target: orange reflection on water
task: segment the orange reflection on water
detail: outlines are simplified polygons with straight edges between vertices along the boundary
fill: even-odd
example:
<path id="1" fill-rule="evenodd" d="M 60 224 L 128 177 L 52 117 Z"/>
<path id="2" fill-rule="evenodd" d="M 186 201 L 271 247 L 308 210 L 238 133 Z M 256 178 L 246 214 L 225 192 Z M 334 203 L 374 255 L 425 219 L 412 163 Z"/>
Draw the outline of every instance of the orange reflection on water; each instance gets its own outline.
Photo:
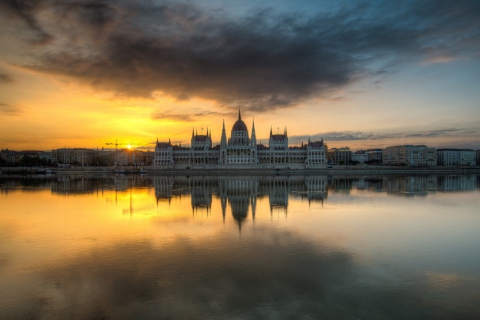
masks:
<path id="1" fill-rule="evenodd" d="M 0 232 L 3 245 L 3 253 L 9 257 L 9 261 L 15 261 L 15 265 L 8 265 L 17 271 L 17 267 L 30 268 L 60 257 L 64 259 L 95 246 L 102 246 L 121 241 L 136 241 L 147 238 L 156 239 L 160 242 L 181 232 L 187 234 L 196 228 L 198 233 L 198 223 L 193 223 L 190 199 L 166 202 L 156 201 L 153 189 L 131 189 L 124 191 L 108 190 L 95 194 L 58 195 L 46 189 L 34 192 L 16 191 L 1 196 Z M 215 225 L 214 220 L 205 219 L 200 226 L 209 225 L 209 229 Z M 197 214 L 196 219 L 202 218 L 202 214 Z M 216 222 L 220 226 L 221 220 Z"/>

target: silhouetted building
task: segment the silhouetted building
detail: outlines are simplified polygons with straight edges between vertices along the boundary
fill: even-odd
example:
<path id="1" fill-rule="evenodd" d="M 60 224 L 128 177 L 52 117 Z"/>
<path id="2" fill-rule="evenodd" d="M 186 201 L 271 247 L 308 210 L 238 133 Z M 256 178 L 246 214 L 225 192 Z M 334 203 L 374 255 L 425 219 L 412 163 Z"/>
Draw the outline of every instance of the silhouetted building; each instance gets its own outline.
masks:
<path id="1" fill-rule="evenodd" d="M 52 163 L 63 164 L 82 165 L 94 165 L 96 162 L 96 151 L 92 149 L 80 148 L 62 148 L 60 149 L 55 149 L 51 151 Z"/>

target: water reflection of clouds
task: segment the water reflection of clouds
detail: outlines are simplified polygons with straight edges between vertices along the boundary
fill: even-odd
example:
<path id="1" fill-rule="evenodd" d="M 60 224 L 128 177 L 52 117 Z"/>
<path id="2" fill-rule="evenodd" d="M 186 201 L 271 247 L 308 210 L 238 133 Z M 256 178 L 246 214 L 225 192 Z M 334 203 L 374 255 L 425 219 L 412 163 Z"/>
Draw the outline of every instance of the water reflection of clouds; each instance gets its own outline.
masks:
<path id="1" fill-rule="evenodd" d="M 388 269 L 383 270 L 383 275 L 369 278 L 351 253 L 308 241 L 297 234 L 260 227 L 255 233 L 240 240 L 218 235 L 200 242 L 184 237 L 177 237 L 173 241 L 157 246 L 150 241 L 120 242 L 108 247 L 95 248 L 72 259 L 45 266 L 36 275 L 44 280 L 35 283 L 46 288 L 33 288 L 25 299 L 17 299 L 17 304 L 4 311 L 13 318 L 39 317 L 46 318 L 94 319 L 99 318 L 123 319 L 127 318 L 156 319 L 177 319 L 182 318 L 203 319 L 215 317 L 251 319 L 275 318 L 336 319 L 357 318 L 361 319 L 450 318 L 468 318 L 479 313 L 479 308 L 460 308 L 470 304 L 478 293 L 472 292 L 451 299 L 449 303 L 434 296 L 441 275 L 430 274 L 405 279 L 405 274 L 399 275 Z M 447 280 L 458 280 L 458 275 L 449 275 Z M 477 285 L 479 280 L 471 279 Z"/>

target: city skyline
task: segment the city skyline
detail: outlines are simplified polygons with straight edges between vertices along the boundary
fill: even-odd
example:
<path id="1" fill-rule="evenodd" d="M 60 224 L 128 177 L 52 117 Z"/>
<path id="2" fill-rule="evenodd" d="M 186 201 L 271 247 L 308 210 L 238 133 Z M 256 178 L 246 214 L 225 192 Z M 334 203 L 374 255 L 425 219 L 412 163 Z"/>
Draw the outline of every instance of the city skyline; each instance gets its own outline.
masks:
<path id="1" fill-rule="evenodd" d="M 210 128 L 213 144 L 220 144 L 222 120 L 228 128 L 234 124 L 239 107 L 248 126 L 255 120 L 258 142 L 268 142 L 270 127 L 281 132 L 287 126 L 290 145 L 300 145 L 302 141 L 323 139 L 329 148 L 347 146 L 354 150 L 410 144 L 422 144 L 437 148 L 480 148 L 480 94 L 478 90 L 480 69 L 480 31 L 476 22 L 480 17 L 480 5 L 474 1 L 441 2 L 433 1 L 391 3 L 354 1 L 347 4 L 331 4 L 327 1 L 268 1 L 259 6 L 252 1 L 213 1 L 199 0 L 182 2 L 160 1 L 63 1 L 9 2 L 0 6 L 0 15 L 5 26 L 0 32 L 3 45 L 0 49 L 0 148 L 18 150 L 49 150 L 65 147 L 108 148 L 116 142 L 136 148 L 154 150 L 156 139 L 189 146 L 192 128 Z"/>

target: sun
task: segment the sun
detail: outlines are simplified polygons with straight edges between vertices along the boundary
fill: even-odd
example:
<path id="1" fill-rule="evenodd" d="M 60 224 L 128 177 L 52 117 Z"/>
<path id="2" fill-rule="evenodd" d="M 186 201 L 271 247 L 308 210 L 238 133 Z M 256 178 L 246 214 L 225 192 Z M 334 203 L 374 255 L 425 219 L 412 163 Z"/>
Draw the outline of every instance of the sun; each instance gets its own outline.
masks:
<path id="1" fill-rule="evenodd" d="M 127 146 L 128 149 L 131 149 L 132 147 L 129 143 Z"/>

